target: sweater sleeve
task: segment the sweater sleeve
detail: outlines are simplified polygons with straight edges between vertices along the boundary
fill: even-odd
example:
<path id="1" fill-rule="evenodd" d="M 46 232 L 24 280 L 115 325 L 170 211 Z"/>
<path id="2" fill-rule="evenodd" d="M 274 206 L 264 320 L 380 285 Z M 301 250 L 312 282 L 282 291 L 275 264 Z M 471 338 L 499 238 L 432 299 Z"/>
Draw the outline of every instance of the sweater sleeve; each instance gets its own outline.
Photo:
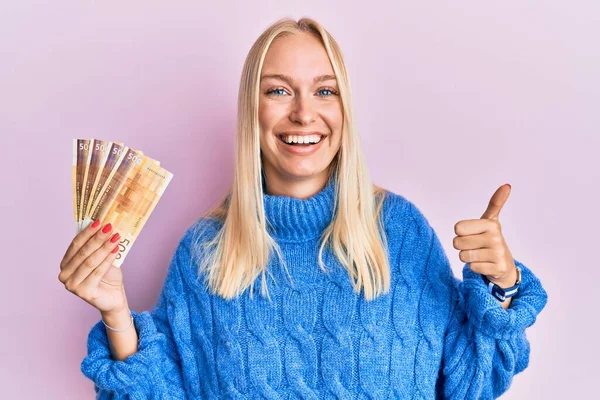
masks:
<path id="1" fill-rule="evenodd" d="M 93 381 L 97 399 L 187 399 L 184 387 L 180 352 L 174 338 L 173 326 L 177 323 L 186 323 L 176 320 L 181 313 L 176 310 L 185 306 L 185 294 L 182 267 L 190 257 L 189 250 L 190 235 L 188 231 L 181 240 L 170 264 L 158 301 L 152 310 L 139 313 L 132 311 L 135 328 L 138 333 L 138 351 L 122 361 L 114 360 L 111 356 L 108 337 L 104 325 L 100 319 L 89 332 L 87 344 L 88 354 L 81 363 L 81 370 L 84 375 Z"/>
<path id="2" fill-rule="evenodd" d="M 480 275 L 472 271 L 467 262 L 462 269 L 463 281 L 455 278 L 448 259 L 436 233 L 422 213 L 411 203 L 413 218 L 429 245 L 425 266 L 428 282 L 436 288 L 440 300 L 450 304 L 443 342 L 442 362 L 437 385 L 438 396 L 448 399 L 494 399 L 502 395 L 509 387 L 514 376 L 524 370 L 529 364 L 530 344 L 526 336 L 526 328 L 532 325 L 547 302 L 547 294 L 538 278 L 523 264 L 515 258 L 515 262 L 522 270 L 522 281 L 518 294 L 514 296 L 507 310 L 490 294 Z"/>

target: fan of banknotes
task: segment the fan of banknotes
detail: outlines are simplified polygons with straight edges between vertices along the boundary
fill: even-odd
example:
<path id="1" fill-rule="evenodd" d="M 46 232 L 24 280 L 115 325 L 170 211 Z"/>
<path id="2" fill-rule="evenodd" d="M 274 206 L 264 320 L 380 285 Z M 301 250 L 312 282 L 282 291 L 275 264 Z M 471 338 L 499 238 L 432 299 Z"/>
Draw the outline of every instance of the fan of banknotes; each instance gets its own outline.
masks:
<path id="1" fill-rule="evenodd" d="M 73 163 L 72 170 L 73 192 L 73 204 L 77 233 L 81 231 L 98 218 L 103 224 L 111 223 L 113 231 L 120 234 L 118 255 L 113 265 L 120 267 L 172 178 L 173 174 L 161 167 L 159 162 L 144 155 L 142 151 L 127 147 L 123 143 L 92 139 L 73 139 Z"/>

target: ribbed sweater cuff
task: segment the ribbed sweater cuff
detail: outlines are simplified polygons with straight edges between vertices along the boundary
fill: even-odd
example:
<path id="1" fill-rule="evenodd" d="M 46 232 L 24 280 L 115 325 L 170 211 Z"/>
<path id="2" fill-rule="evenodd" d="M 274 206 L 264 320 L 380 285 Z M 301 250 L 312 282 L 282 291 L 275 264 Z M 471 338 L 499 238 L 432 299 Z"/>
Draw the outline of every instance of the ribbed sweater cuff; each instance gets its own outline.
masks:
<path id="1" fill-rule="evenodd" d="M 518 293 L 513 297 L 509 308 L 505 310 L 497 299 L 490 294 L 486 285 L 481 278 L 481 275 L 474 272 L 470 269 L 467 262 L 463 268 L 463 280 L 459 285 L 460 301 L 467 315 L 469 322 L 475 331 L 498 339 L 510 339 L 521 333 L 535 322 L 537 316 L 547 303 L 547 294 L 538 278 L 523 264 L 515 259 L 515 264 L 522 269 L 522 282 Z"/>
<path id="2" fill-rule="evenodd" d="M 164 336 L 157 334 L 157 329 L 149 312 L 137 313 L 132 311 L 135 327 L 138 333 L 138 351 L 122 361 L 113 360 L 110 353 L 109 341 L 104 324 L 100 320 L 92 329 L 88 337 L 88 354 L 81 363 L 81 371 L 97 385 L 99 389 L 103 389 L 121 395 L 125 394 L 147 384 L 151 366 L 160 359 L 161 346 L 163 346 Z"/>

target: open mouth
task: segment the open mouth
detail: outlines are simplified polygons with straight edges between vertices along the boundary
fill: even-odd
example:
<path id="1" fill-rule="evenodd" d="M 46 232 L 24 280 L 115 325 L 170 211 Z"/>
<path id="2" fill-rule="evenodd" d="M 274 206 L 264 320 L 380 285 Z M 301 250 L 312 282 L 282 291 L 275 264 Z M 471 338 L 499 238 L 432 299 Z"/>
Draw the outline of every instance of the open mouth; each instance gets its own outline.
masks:
<path id="1" fill-rule="evenodd" d="M 307 147 L 313 146 L 318 144 L 325 139 L 325 136 L 320 136 L 320 138 L 318 142 L 314 143 L 303 143 L 287 142 L 283 139 L 283 135 L 278 135 L 279 140 L 283 142 L 284 144 L 292 146 Z"/>

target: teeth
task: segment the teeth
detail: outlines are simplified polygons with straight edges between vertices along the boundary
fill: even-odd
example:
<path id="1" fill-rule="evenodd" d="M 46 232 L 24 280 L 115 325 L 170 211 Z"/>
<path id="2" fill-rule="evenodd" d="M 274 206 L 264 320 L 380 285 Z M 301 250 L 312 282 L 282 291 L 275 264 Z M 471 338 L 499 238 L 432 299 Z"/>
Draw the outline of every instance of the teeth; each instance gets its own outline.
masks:
<path id="1" fill-rule="evenodd" d="M 297 143 L 302 144 L 307 143 L 311 143 L 315 144 L 319 142 L 323 138 L 319 135 L 301 136 L 287 135 L 284 135 L 280 136 L 283 141 L 287 143 Z"/>

